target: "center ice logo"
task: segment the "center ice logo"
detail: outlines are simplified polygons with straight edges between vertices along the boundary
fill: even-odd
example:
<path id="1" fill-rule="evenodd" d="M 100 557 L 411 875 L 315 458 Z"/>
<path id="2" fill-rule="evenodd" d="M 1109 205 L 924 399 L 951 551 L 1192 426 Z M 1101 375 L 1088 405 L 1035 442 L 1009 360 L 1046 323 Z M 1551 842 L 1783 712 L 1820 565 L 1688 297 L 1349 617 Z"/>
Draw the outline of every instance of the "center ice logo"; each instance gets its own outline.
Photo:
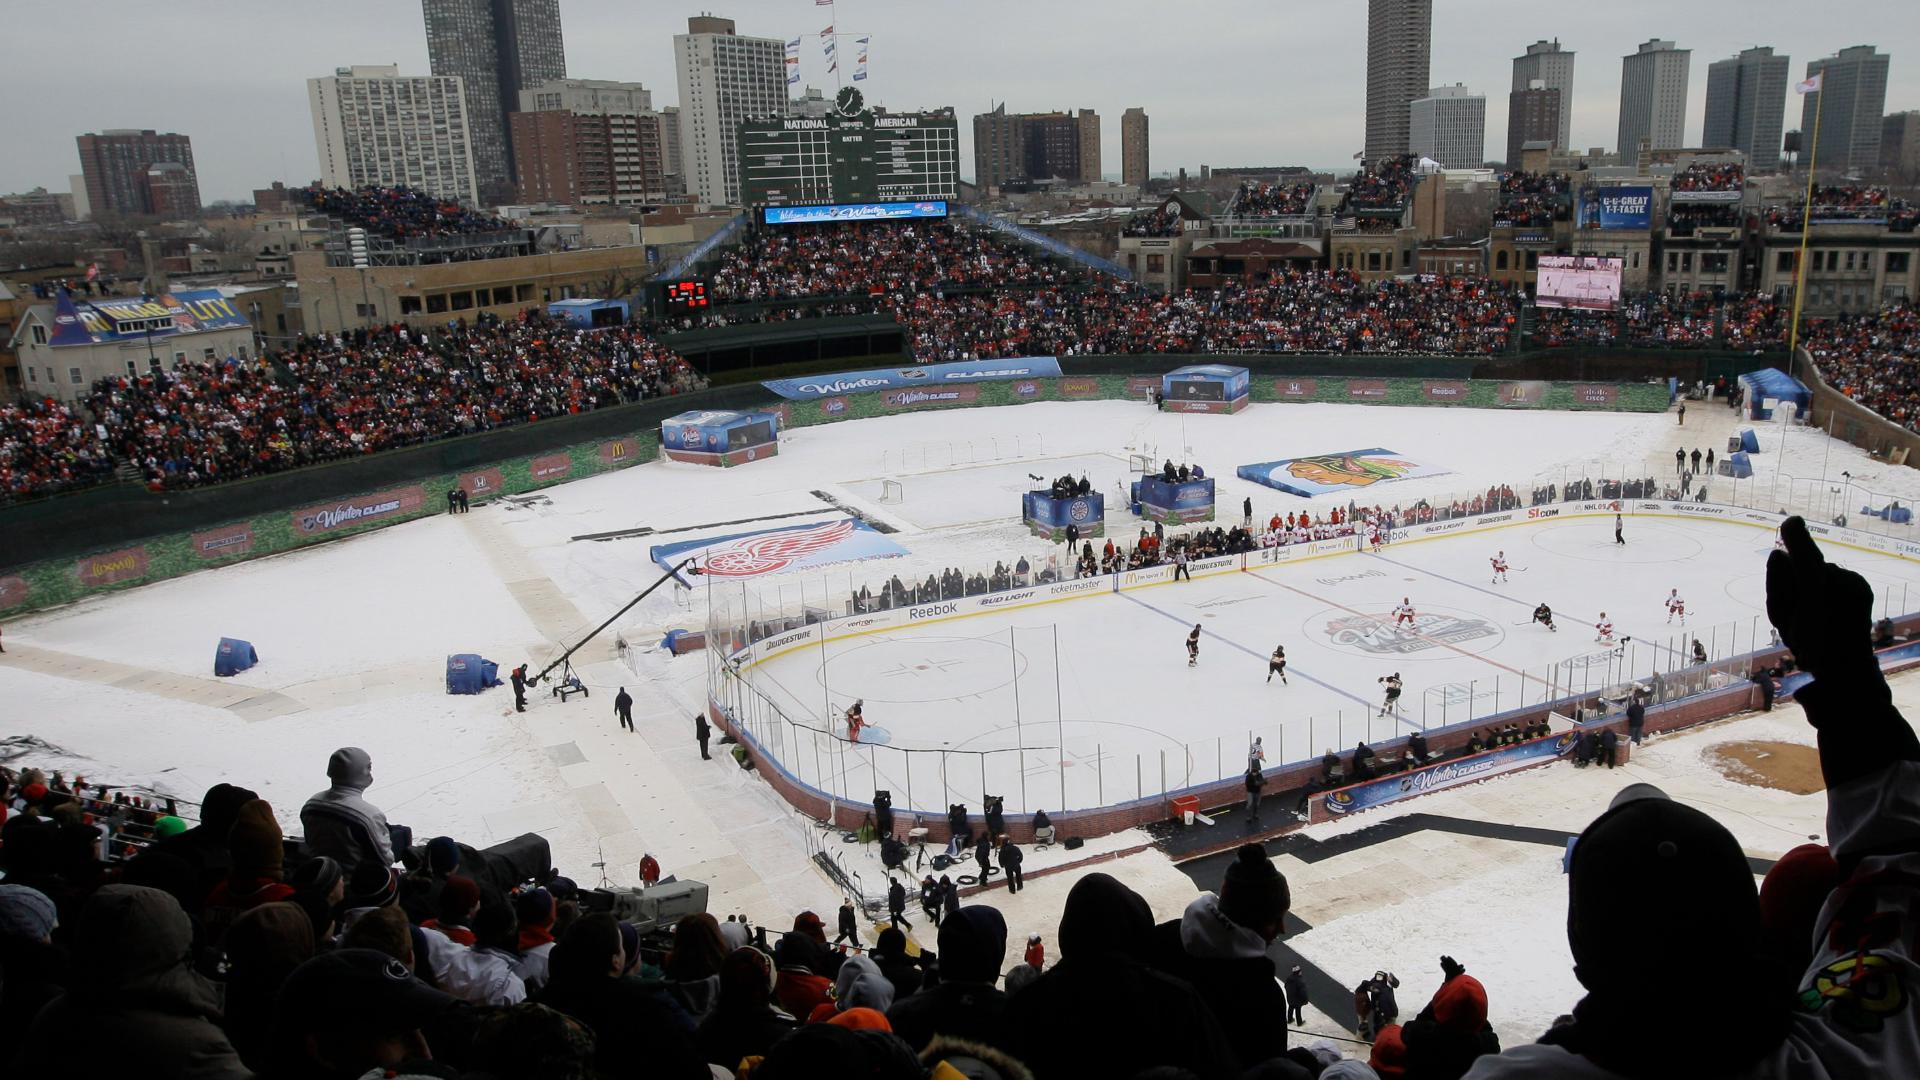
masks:
<path id="1" fill-rule="evenodd" d="M 1390 616 L 1377 616 L 1357 613 L 1344 615 L 1328 621 L 1325 632 L 1331 643 L 1337 646 L 1349 646 L 1382 656 L 1403 656 L 1446 645 L 1453 645 L 1497 635 L 1499 629 L 1485 620 L 1432 613 L 1420 614 L 1411 628 L 1395 626 Z"/>
<path id="2" fill-rule="evenodd" d="M 1288 466 L 1287 472 L 1296 478 L 1327 486 L 1365 487 L 1379 482 L 1396 480 L 1418 467 L 1417 463 L 1393 459 L 1346 454 L 1332 454 L 1297 459 Z"/>

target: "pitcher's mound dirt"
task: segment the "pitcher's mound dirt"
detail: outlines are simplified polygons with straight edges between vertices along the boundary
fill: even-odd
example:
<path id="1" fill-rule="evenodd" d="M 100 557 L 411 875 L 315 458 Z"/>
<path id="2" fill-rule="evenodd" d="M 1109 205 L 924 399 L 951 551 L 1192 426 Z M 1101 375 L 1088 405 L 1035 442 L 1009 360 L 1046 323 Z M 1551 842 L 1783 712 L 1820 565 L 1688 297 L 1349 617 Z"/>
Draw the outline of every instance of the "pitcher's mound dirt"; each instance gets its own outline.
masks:
<path id="1" fill-rule="evenodd" d="M 1742 741 L 1717 745 L 1707 751 L 1708 759 L 1727 779 L 1750 786 L 1765 787 L 1802 795 L 1817 793 L 1825 789 L 1816 747 L 1776 741 Z"/>

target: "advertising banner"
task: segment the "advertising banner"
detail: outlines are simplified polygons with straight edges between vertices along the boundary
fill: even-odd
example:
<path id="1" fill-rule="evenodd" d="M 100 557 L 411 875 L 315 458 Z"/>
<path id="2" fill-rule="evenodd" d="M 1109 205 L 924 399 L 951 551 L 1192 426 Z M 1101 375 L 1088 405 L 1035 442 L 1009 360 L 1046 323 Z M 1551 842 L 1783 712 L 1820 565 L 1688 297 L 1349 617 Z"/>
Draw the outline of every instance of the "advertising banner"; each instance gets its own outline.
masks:
<path id="1" fill-rule="evenodd" d="M 1739 189 L 1729 190 L 1678 190 L 1671 193 L 1671 201 L 1676 204 L 1695 203 L 1724 204 L 1741 202 L 1744 192 Z"/>
<path id="2" fill-rule="evenodd" d="M 853 393 L 915 387 L 949 386 L 960 383 L 1058 377 L 1063 373 L 1055 357 L 1031 357 L 920 365 L 913 367 L 845 372 L 764 381 L 762 385 L 779 396 L 792 400 L 809 400 Z"/>
<path id="3" fill-rule="evenodd" d="M 611 466 L 626 464 L 637 460 L 641 447 L 641 440 L 636 436 L 609 441 L 600 444 L 597 455 L 602 465 Z"/>
<path id="4" fill-rule="evenodd" d="M 882 406 L 889 409 L 899 409 L 927 405 L 963 405 L 976 403 L 979 399 L 979 387 L 974 385 L 954 386 L 933 386 L 885 391 L 882 395 Z"/>
<path id="5" fill-rule="evenodd" d="M 1276 379 L 1274 385 L 1275 396 L 1283 400 L 1312 400 L 1316 397 L 1318 390 L 1317 380 L 1310 378 L 1301 379 Z"/>
<path id="6" fill-rule="evenodd" d="M 1422 383 L 1424 397 L 1430 402 L 1446 404 L 1465 402 L 1469 389 L 1468 383 L 1464 381 L 1426 381 Z"/>
<path id="7" fill-rule="evenodd" d="M 1589 187 L 1582 194 L 1578 203 L 1577 226 L 1582 229 L 1647 231 L 1651 226 L 1651 209 L 1653 190 L 1650 186 Z"/>
<path id="8" fill-rule="evenodd" d="M 1355 400 L 1385 400 L 1388 396 L 1388 385 L 1385 380 L 1375 379 L 1351 379 L 1346 381 L 1346 393 L 1348 398 Z"/>
<path id="9" fill-rule="evenodd" d="M 1097 398 L 1101 395 L 1100 380 L 1093 378 L 1063 378 L 1059 384 L 1061 397 L 1073 399 L 1090 399 Z"/>
<path id="10" fill-rule="evenodd" d="M 195 534 L 191 539 L 192 550 L 200 559 L 213 560 L 247 554 L 252 550 L 254 542 L 253 528 L 245 522 L 235 525 Z"/>
<path id="11" fill-rule="evenodd" d="M 1586 384 L 1574 386 L 1573 390 L 1576 402 L 1581 405 L 1613 406 L 1619 401 L 1619 387 L 1608 384 Z"/>
<path id="12" fill-rule="evenodd" d="M 571 455 L 560 453 L 533 458 L 530 462 L 529 469 L 531 478 L 536 481 L 550 480 L 565 476 L 570 473 L 572 466 Z"/>
<path id="13" fill-rule="evenodd" d="M 1573 738 L 1570 733 L 1436 764 L 1329 792 L 1322 799 L 1322 807 L 1328 815 L 1342 816 L 1426 793 L 1480 780 L 1552 760 L 1571 751 Z"/>
<path id="14" fill-rule="evenodd" d="M 90 556 L 79 561 L 76 567 L 76 574 L 81 584 L 89 586 L 99 586 L 137 579 L 145 575 L 149 561 L 149 555 L 144 545 L 131 548 Z"/>
<path id="15" fill-rule="evenodd" d="M 686 557 L 697 556 L 701 573 L 723 577 L 749 577 L 791 569 L 808 569 L 836 563 L 905 555 L 907 551 L 867 525 L 850 517 L 825 522 L 722 535 L 650 547 L 649 558 L 666 571 Z"/>
<path id="16" fill-rule="evenodd" d="M 1239 466 L 1235 472 L 1240 478 L 1303 497 L 1309 497 L 1336 492 L 1350 493 L 1384 482 L 1449 474 L 1450 470 L 1409 460 L 1388 449 L 1368 449 L 1265 462 Z"/>
<path id="17" fill-rule="evenodd" d="M 24 605 L 31 594 L 31 586 L 27 580 L 19 576 L 0 577 L 0 610 L 5 610 Z"/>
<path id="18" fill-rule="evenodd" d="M 917 202 L 845 204 L 785 207 L 766 207 L 764 221 L 769 225 L 853 221 L 893 220 L 923 218 L 943 218 L 948 216 L 948 205 L 943 199 Z"/>
<path id="19" fill-rule="evenodd" d="M 1501 382 L 1498 389 L 1499 402 L 1504 406 L 1521 407 L 1538 407 L 1543 405 L 1551 384 L 1544 381 Z"/>
<path id="20" fill-rule="evenodd" d="M 341 500 L 331 504 L 295 511 L 290 515 L 294 533 L 299 536 L 310 536 L 327 533 L 343 527 L 403 516 L 421 508 L 424 503 L 424 489 L 417 484 L 409 487 Z"/>
<path id="21" fill-rule="evenodd" d="M 465 490 L 470 500 L 486 498 L 503 493 L 506 487 L 503 472 L 498 468 L 490 468 L 461 474 L 457 485 Z"/>

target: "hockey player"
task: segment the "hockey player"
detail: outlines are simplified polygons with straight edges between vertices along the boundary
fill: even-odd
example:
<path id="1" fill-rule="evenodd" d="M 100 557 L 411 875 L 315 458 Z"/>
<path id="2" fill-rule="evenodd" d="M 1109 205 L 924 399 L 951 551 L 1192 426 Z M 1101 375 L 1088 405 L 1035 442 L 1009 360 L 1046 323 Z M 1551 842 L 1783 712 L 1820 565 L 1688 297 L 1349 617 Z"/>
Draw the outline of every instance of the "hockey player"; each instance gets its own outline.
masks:
<path id="1" fill-rule="evenodd" d="M 860 743 L 860 732 L 867 725 L 863 715 L 863 699 L 857 699 L 845 712 L 845 718 L 848 728 L 848 741 L 852 743 Z"/>
<path id="2" fill-rule="evenodd" d="M 1493 572 L 1492 583 L 1502 583 L 1507 580 L 1508 564 L 1503 550 L 1497 552 L 1490 560 Z"/>
<path id="3" fill-rule="evenodd" d="M 1392 715 L 1397 709 L 1397 702 L 1402 692 L 1403 685 L 1401 675 L 1397 672 L 1378 680 L 1385 687 L 1383 704 L 1378 715 Z"/>
<path id="4" fill-rule="evenodd" d="M 1600 614 L 1599 621 L 1595 624 L 1596 636 L 1595 641 L 1611 645 L 1615 643 L 1614 630 L 1613 624 L 1603 610 Z"/>
<path id="5" fill-rule="evenodd" d="M 1676 588 L 1671 590 L 1665 604 L 1668 614 L 1667 623 L 1671 624 L 1677 615 L 1682 626 L 1686 625 L 1686 613 L 1684 599 L 1679 596 Z"/>
<path id="6" fill-rule="evenodd" d="M 1287 684 L 1285 670 L 1287 662 L 1283 645 L 1276 645 L 1270 658 L 1269 665 L 1269 672 L 1266 680 L 1269 684 L 1275 675 L 1280 676 L 1283 686 Z"/>
<path id="7" fill-rule="evenodd" d="M 1410 602 L 1410 598 L 1404 597 L 1401 603 L 1393 610 L 1394 624 L 1396 628 L 1403 623 L 1411 625 L 1416 622 L 1416 611 Z"/>
<path id="8" fill-rule="evenodd" d="M 1557 631 L 1550 606 L 1543 602 L 1534 609 L 1532 618 L 1535 623 L 1541 624 L 1551 631 Z"/>
<path id="9" fill-rule="evenodd" d="M 1186 640 L 1186 646 L 1189 656 L 1189 667 L 1196 667 L 1201 631 L 1201 624 L 1195 624 Z"/>
<path id="10" fill-rule="evenodd" d="M 1366 525 L 1366 541 L 1371 551 L 1376 553 L 1382 548 L 1382 538 L 1380 530 L 1374 522 L 1368 521 Z"/>

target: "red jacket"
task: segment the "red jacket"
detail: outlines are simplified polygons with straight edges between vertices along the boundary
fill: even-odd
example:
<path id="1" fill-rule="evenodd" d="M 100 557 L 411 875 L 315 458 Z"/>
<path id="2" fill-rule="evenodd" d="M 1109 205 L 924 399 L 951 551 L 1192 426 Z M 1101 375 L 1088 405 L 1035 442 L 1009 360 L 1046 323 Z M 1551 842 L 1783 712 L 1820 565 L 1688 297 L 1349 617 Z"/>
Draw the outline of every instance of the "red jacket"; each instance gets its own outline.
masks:
<path id="1" fill-rule="evenodd" d="M 1037 969 L 1043 969 L 1045 953 L 1043 944 L 1039 941 L 1033 941 L 1028 944 L 1024 957 L 1026 963 Z"/>

